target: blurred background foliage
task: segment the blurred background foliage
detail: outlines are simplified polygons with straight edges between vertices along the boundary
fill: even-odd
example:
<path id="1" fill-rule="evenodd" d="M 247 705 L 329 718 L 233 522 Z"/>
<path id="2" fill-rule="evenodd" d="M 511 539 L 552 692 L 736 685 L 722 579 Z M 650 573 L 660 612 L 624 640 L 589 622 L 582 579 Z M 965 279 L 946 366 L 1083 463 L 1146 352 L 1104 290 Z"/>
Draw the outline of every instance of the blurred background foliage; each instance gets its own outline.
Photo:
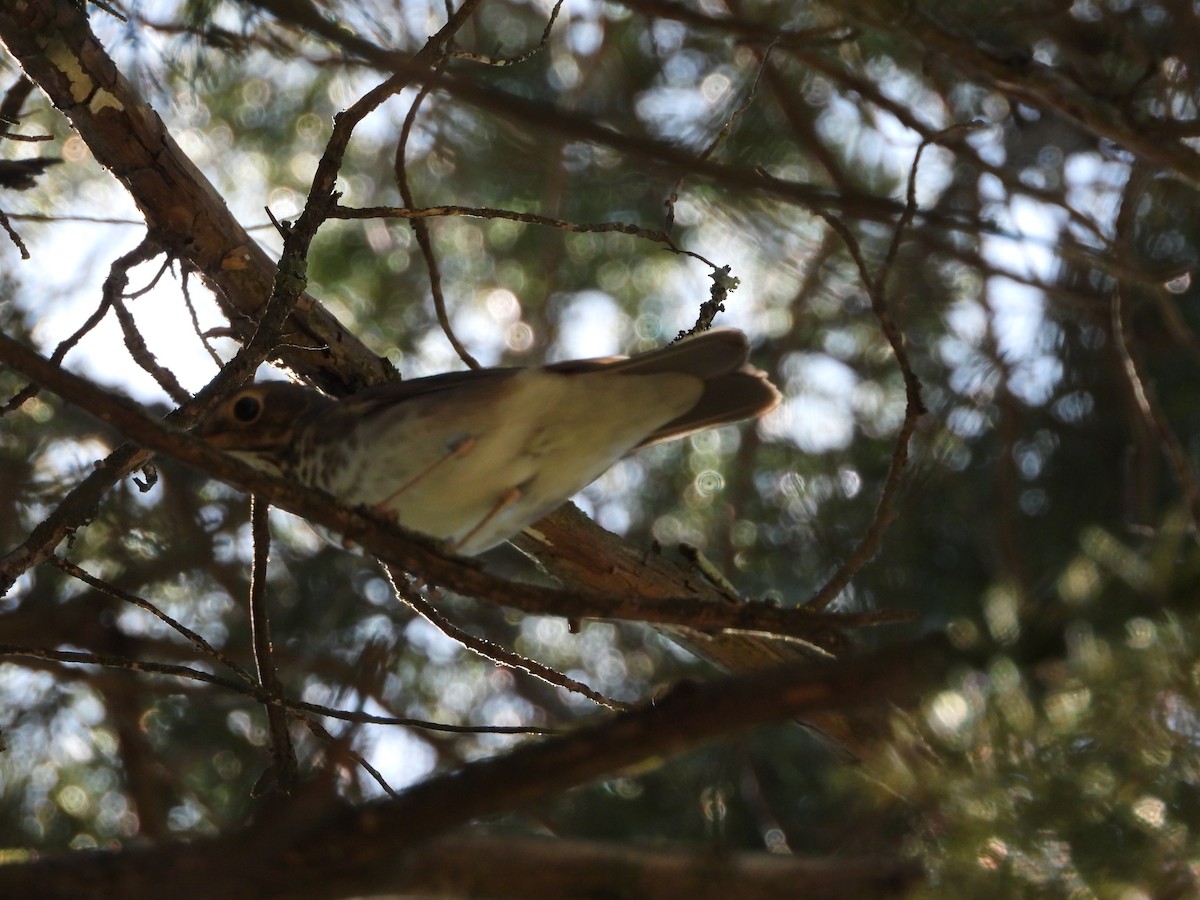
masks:
<path id="1" fill-rule="evenodd" d="M 926 148 L 914 182 L 919 210 L 890 265 L 885 296 L 905 338 L 926 404 L 901 501 L 881 551 L 840 597 L 838 609 L 911 609 L 913 622 L 856 636 L 865 643 L 947 628 L 965 659 L 919 708 L 900 711 L 855 766 L 801 728 L 783 724 L 582 788 L 509 823 L 577 836 L 685 841 L 780 852 L 911 852 L 927 865 L 929 896 L 1190 896 L 1200 890 L 1195 509 L 1184 486 L 1200 447 L 1197 176 L 1185 165 L 1196 126 L 1200 19 L 1189 2 L 948 2 L 812 4 L 566 1 L 541 51 L 508 67 L 453 59 L 452 75 L 544 106 L 541 122 L 432 91 L 416 113 L 403 157 L 415 203 L 531 212 L 579 224 L 621 222 L 657 231 L 673 213 L 672 241 L 741 279 L 716 324 L 744 328 L 787 401 L 761 424 L 707 433 L 624 460 L 579 497 L 582 509 L 638 546 L 696 544 L 747 594 L 803 603 L 854 549 L 873 517 L 904 409 L 904 384 L 863 285 L 882 270 L 919 143 L 954 125 L 976 124 Z M 261 710 L 244 697 L 141 673 L 25 661 L 0 662 L 0 833 L 10 849 L 77 848 L 218 832 L 245 820 L 268 740 Z M 301 23 L 307 4 L 125 2 L 126 23 L 93 9 L 93 28 L 190 156 L 269 249 L 280 246 L 262 208 L 285 220 L 299 211 L 333 115 L 382 78 L 360 43 L 412 53 L 443 23 L 442 7 L 415 2 L 316 3 L 325 33 Z M 302 522 L 278 514 L 269 582 L 273 632 L 286 689 L 316 703 L 458 724 L 559 725 L 596 711 L 590 702 L 480 660 L 404 609 L 371 562 L 320 541 Z M 690 326 L 708 292 L 708 267 L 644 237 L 563 230 L 480 216 L 428 220 L 456 335 L 487 365 L 648 350 Z M 158 484 L 146 493 L 124 482 L 59 553 L 105 581 L 149 600 L 236 659 L 249 660 L 247 503 L 237 492 L 163 459 Z M 64 160 L 28 191 L 0 197 L 33 258 L 3 244 L 2 328 L 48 352 L 95 308 L 108 263 L 140 238 L 135 209 L 36 91 L 21 128 L 51 134 Z M 459 365 L 436 320 L 428 271 L 407 223 L 375 219 L 326 223 L 310 253 L 310 289 L 353 331 L 410 377 Z M 434 595 L 456 622 L 624 701 L 650 697 L 680 677 L 709 678 L 713 670 L 650 628 L 519 616 L 470 599 Z M 157 620 L 43 564 L 0 600 L 3 643 L 68 648 L 196 665 L 196 651 Z M 53 396 L 43 394 L 0 420 L 0 537 L 15 546 L 120 438 Z M 304 767 L 335 766 L 347 796 L 376 796 L 380 789 L 343 752 L 353 746 L 396 787 L 514 743 L 512 737 L 462 736 L 327 721 L 332 743 L 296 728 Z M 393 170 L 399 132 L 417 92 L 409 88 L 362 124 L 339 181 L 347 206 L 401 205 Z M 152 349 L 194 391 L 216 373 L 187 317 L 175 277 L 130 303 Z M 546 3 L 487 0 L 457 40 L 470 53 L 514 57 L 538 45 L 550 11 Z M 165 411 L 166 398 L 102 327 L 67 356 L 67 364 Z M 726 168 L 707 178 L 584 139 L 558 124 L 559 112 L 702 154 Z M 735 173 L 817 188 L 808 205 L 748 187 Z M 194 278 L 190 290 L 203 330 L 223 323 Z M 837 215 L 861 249 L 865 273 L 818 210 Z M 1159 417 L 1157 426 L 1137 404 L 1128 369 L 1135 364 Z M 501 549 L 490 564 L 521 572 L 520 558 Z M 46 145 L 5 144 L 9 158 Z M 0 370 L 5 397 L 23 381 Z"/>

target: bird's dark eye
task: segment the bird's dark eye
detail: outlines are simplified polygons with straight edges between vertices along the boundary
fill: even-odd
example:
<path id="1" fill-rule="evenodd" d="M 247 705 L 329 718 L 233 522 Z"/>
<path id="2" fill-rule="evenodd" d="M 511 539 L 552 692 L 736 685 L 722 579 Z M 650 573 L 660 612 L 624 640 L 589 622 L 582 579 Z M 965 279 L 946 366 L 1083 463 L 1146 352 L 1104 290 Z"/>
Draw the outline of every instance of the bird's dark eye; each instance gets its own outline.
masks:
<path id="1" fill-rule="evenodd" d="M 234 404 L 232 409 L 234 418 L 243 423 L 252 423 L 261 415 L 262 406 L 261 400 L 255 396 L 247 395 L 238 399 Z"/>

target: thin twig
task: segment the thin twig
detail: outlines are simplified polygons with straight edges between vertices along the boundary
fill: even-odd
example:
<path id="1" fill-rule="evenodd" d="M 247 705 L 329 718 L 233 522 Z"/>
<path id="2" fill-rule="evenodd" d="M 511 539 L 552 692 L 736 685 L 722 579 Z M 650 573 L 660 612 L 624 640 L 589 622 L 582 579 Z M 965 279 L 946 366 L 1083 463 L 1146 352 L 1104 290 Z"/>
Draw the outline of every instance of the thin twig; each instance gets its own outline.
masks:
<path id="1" fill-rule="evenodd" d="M 943 144 L 951 140 L 957 140 L 968 134 L 985 128 L 987 123 L 977 120 L 963 123 L 956 123 L 925 138 L 919 144 L 910 167 L 906 191 L 906 202 L 898 222 L 893 232 L 891 241 L 876 279 L 875 287 L 871 292 L 873 303 L 876 296 L 884 299 L 886 291 L 886 283 L 899 250 L 905 232 L 914 219 L 919 207 L 916 196 L 916 180 L 922 155 L 931 144 Z"/>
<path id="2" fill-rule="evenodd" d="M 97 578 L 76 565 L 58 556 L 53 556 L 47 562 L 106 595 L 131 604 L 150 613 L 190 641 L 199 652 L 212 657 L 232 669 L 248 685 L 254 685 L 259 682 L 249 673 L 198 634 L 189 629 L 148 601 L 114 586 Z M 396 796 L 395 792 L 378 771 L 361 754 L 349 747 L 343 746 L 340 750 L 367 772 L 389 796 Z M 333 744 L 338 742 L 317 720 L 313 715 L 296 712 L 296 716 L 321 740 Z M 279 717 L 283 708 L 273 703 L 266 704 L 268 716 Z M 274 696 L 279 697 L 282 691 L 274 690 Z"/>
<path id="3" fill-rule="evenodd" d="M 0 210 L 0 225 L 17 248 L 20 255 L 23 260 L 27 260 L 31 258 L 30 252 L 20 236 L 12 226 L 8 215 L 2 210 Z"/>
<path id="4" fill-rule="evenodd" d="M 593 690 L 582 683 L 551 668 L 500 646 L 496 643 L 469 633 L 459 627 L 438 611 L 434 606 L 405 584 L 404 574 L 393 567 L 384 565 L 388 579 L 398 599 L 453 640 L 472 652 L 500 666 L 523 672 L 546 683 L 583 696 L 602 706 L 616 710 L 630 709 L 630 704 L 609 698 Z"/>
<path id="5" fill-rule="evenodd" d="M 130 269 L 159 255 L 163 250 L 153 239 L 147 237 L 134 249 L 113 261 L 101 291 L 105 301 L 113 309 L 122 330 L 126 346 L 131 356 L 138 365 L 155 379 L 159 386 L 178 404 L 186 403 L 191 397 L 170 370 L 160 364 L 148 347 L 124 301 Z M 145 290 L 154 284 L 165 270 L 165 266 L 160 272 Z"/>
<path id="6" fill-rule="evenodd" d="M 736 120 L 748 109 L 754 98 L 769 60 L 770 53 L 776 44 L 773 40 L 764 51 L 754 79 L 742 102 L 734 109 L 710 142 L 697 156 L 698 161 L 708 159 L 724 139 L 728 137 Z M 687 176 L 685 172 L 678 177 L 668 198 L 665 202 L 665 220 L 664 231 L 669 234 L 673 229 L 676 204 L 680 188 Z"/>
<path id="7" fill-rule="evenodd" d="M 336 746 L 339 752 L 351 758 L 355 764 L 365 770 L 388 796 L 395 798 L 400 795 L 389 785 L 381 773 L 361 754 L 325 729 L 314 717 L 306 715 L 298 715 L 298 717 L 318 739 L 332 746 Z"/>
<path id="8" fill-rule="evenodd" d="M 266 599 L 267 573 L 270 548 L 269 503 L 252 494 L 250 500 L 250 518 L 254 551 L 249 599 L 249 613 L 253 649 L 259 686 L 272 696 L 281 696 L 283 692 L 274 661 Z M 289 732 L 286 713 L 283 708 L 273 703 L 265 703 L 274 765 L 259 779 L 252 794 L 256 796 L 275 791 L 285 794 L 291 794 L 297 780 L 297 761 Z"/>
<path id="9" fill-rule="evenodd" d="M 457 205 L 448 205 L 420 208 L 396 207 L 346 207 L 340 205 L 330 212 L 329 218 L 350 219 L 385 218 L 417 219 L 458 216 L 488 219 L 501 219 L 553 228 L 573 233 L 621 233 L 662 244 L 669 252 L 690 257 L 704 263 L 716 272 L 721 271 L 716 263 L 701 254 L 678 247 L 666 232 L 622 222 L 596 223 L 577 223 L 533 213 L 493 208 L 468 207 Z"/>
<path id="10" fill-rule="evenodd" d="M 189 277 L 193 269 L 191 265 L 186 263 L 181 267 L 180 282 L 180 290 L 193 327 L 194 332 L 210 357 L 219 369 L 223 364 L 222 360 L 210 343 L 206 334 L 202 332 L 197 312 L 191 296 Z"/>
<path id="11" fill-rule="evenodd" d="M 80 327 L 71 335 L 59 343 L 49 358 L 52 363 L 60 364 L 68 352 L 85 336 L 98 325 L 111 306 L 109 298 L 102 296 L 101 302 Z M 0 417 L 8 414 L 39 393 L 40 388 L 36 383 L 30 382 L 0 407 Z"/>
<path id="12" fill-rule="evenodd" d="M 1200 532 L 1200 482 L 1186 450 L 1147 387 L 1126 341 L 1120 291 L 1113 291 L 1111 307 L 1111 322 L 1114 346 L 1120 360 L 1136 405 L 1150 431 L 1156 436 L 1185 495 L 1193 528 Z"/>
<path id="13" fill-rule="evenodd" d="M 550 14 L 542 35 L 537 45 L 524 53 L 511 57 L 494 57 L 460 49 L 450 49 L 447 55 L 451 58 L 465 60 L 496 67 L 503 67 L 515 65 L 528 60 L 544 49 L 547 43 L 554 24 L 565 0 L 557 0 Z"/>
<path id="14" fill-rule="evenodd" d="M 270 703 L 292 711 L 300 711 L 356 723 L 411 727 L 431 731 L 461 734 L 525 734 L 540 735 L 556 733 L 554 729 L 511 726 L 461 726 L 404 717 L 392 717 L 340 710 L 271 694 L 256 684 L 246 684 L 183 665 L 142 660 L 111 654 L 0 644 L 0 658 L 22 658 L 64 663 L 91 665 L 128 671 L 167 676 L 201 682 L 249 697 L 261 703 Z"/>
<path id="15" fill-rule="evenodd" d="M 460 358 L 470 369 L 480 369 L 481 365 L 458 339 L 452 328 L 447 311 L 440 270 L 428 228 L 423 219 L 414 217 L 410 219 L 410 224 L 429 272 L 430 286 L 437 319 L 443 332 Z M 394 160 L 394 175 L 402 200 L 407 208 L 415 205 L 407 174 L 406 152 L 413 125 L 420 106 L 431 90 L 431 85 L 425 84 L 419 90 L 405 117 L 397 144 Z M 444 57 L 438 64 L 439 71 L 445 63 Z"/>
<path id="16" fill-rule="evenodd" d="M 248 684 L 256 683 L 253 676 L 219 649 L 215 647 L 199 634 L 191 630 L 147 600 L 100 579 L 73 563 L 58 555 L 52 555 L 45 562 L 55 567 L 104 594 L 141 609 L 151 614 L 189 641 L 200 654 L 210 657 L 228 667 Z"/>
<path id="17" fill-rule="evenodd" d="M 417 219 L 458 216 L 487 219 L 503 219 L 528 224 L 540 225 L 574 233 L 604 233 L 617 232 L 664 244 L 670 249 L 675 249 L 665 231 L 649 229 L 623 222 L 597 223 L 575 223 L 538 214 L 493 208 L 469 207 L 458 205 L 444 205 L 420 208 L 404 207 L 347 207 L 339 205 L 330 212 L 330 218 L 347 219 L 386 218 Z"/>
<path id="18" fill-rule="evenodd" d="M 808 610 L 824 610 L 839 596 L 854 576 L 879 550 L 884 534 L 896 515 L 894 505 L 904 480 L 911 440 L 920 418 L 925 412 L 920 383 L 909 360 L 903 335 L 891 315 L 887 303 L 887 281 L 905 231 L 914 218 L 918 209 L 915 186 L 921 157 L 928 144 L 947 140 L 979 127 L 977 123 L 967 123 L 942 130 L 920 143 L 909 171 L 905 206 L 894 232 L 878 276 L 872 278 L 859 244 L 853 234 L 838 217 L 828 214 L 822 216 L 844 241 L 862 277 L 870 298 L 872 309 L 893 352 L 905 384 L 906 404 L 905 413 L 878 502 L 870 523 L 854 551 L 827 582 L 805 605 Z"/>

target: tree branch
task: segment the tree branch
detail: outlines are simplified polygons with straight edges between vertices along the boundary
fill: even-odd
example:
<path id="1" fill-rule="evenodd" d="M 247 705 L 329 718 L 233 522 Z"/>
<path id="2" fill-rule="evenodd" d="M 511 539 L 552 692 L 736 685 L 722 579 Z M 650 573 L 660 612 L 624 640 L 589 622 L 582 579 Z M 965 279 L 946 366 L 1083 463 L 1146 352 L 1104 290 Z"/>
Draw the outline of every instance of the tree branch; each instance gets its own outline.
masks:
<path id="1" fill-rule="evenodd" d="M 161 896 L 163 884 L 171 884 L 173 897 L 180 900 L 218 895 L 229 898 L 328 897 L 334 884 L 338 894 L 368 891 L 395 874 L 398 856 L 471 820 L 518 808 L 652 756 L 676 753 L 712 738 L 819 710 L 840 709 L 912 696 L 938 676 L 951 657 L 945 640 L 934 638 L 830 665 L 806 664 L 702 686 L 680 687 L 654 704 L 556 738 L 525 744 L 506 755 L 473 763 L 416 785 L 395 798 L 353 806 L 322 793 L 266 812 L 250 827 L 229 835 L 134 850 L 93 852 L 0 867 L 0 896 L 28 896 L 33 885 L 39 898 L 121 897 L 128 900 Z"/>

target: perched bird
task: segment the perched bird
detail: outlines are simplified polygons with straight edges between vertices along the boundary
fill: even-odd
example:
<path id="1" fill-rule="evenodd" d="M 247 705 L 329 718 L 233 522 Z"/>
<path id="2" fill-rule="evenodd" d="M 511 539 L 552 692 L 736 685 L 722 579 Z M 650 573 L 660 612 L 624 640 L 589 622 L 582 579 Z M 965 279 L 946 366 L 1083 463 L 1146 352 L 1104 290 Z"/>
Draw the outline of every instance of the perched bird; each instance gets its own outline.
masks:
<path id="1" fill-rule="evenodd" d="M 325 491 L 349 506 L 365 505 L 394 518 L 401 526 L 448 542 L 453 551 L 470 556 L 500 544 L 557 507 L 633 450 L 767 412 L 776 406 L 781 396 L 763 373 L 746 365 L 749 344 L 741 331 L 719 329 L 634 357 L 572 361 L 540 367 L 468 370 L 372 387 L 339 401 L 298 385 L 280 382 L 255 383 L 230 396 L 196 431 L 200 436 L 258 467 Z"/>

